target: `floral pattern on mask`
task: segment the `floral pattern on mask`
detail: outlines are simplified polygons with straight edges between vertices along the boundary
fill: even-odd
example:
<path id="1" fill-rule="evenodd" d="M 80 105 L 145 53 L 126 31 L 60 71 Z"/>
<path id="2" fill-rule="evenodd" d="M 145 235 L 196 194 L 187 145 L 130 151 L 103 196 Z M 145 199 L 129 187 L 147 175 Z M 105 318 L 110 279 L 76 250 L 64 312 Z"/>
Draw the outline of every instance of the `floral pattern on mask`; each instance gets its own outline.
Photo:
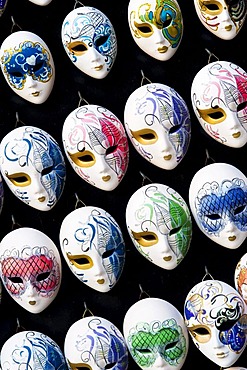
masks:
<path id="1" fill-rule="evenodd" d="M 219 235 L 229 221 L 233 223 L 241 231 L 247 231 L 247 187 L 244 181 L 236 178 L 231 181 L 227 180 L 223 181 L 220 185 L 218 182 L 206 183 L 204 185 L 199 191 L 195 202 L 198 218 L 204 230 L 209 234 Z"/>
<path id="2" fill-rule="evenodd" d="M 11 86 L 19 90 L 23 89 L 26 81 L 26 76 L 31 76 L 35 80 L 45 83 L 50 80 L 53 73 L 52 67 L 50 63 L 50 56 L 47 50 L 41 44 L 37 42 L 25 41 L 18 46 L 14 49 L 5 50 L 1 59 L 1 63 L 3 64 L 5 73 Z"/>
<path id="3" fill-rule="evenodd" d="M 150 323 L 140 322 L 134 327 L 130 329 L 127 340 L 128 340 L 130 351 L 136 363 L 143 368 L 152 366 L 156 359 L 157 355 L 159 355 L 171 366 L 177 367 L 183 360 L 186 353 L 186 340 L 183 334 L 182 329 L 177 323 L 175 319 L 168 319 L 163 321 L 165 322 L 155 321 Z"/>

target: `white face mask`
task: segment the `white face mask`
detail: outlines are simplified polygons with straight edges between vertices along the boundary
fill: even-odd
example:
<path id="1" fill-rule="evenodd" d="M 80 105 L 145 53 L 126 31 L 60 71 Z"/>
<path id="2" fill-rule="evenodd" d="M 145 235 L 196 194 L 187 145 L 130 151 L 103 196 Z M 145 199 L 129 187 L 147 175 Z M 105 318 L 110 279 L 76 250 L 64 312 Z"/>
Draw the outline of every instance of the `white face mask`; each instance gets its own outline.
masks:
<path id="1" fill-rule="evenodd" d="M 50 4 L 52 0 L 28 0 L 31 2 L 37 5 L 41 6 L 45 6 L 49 4 L 49 2 Z"/>
<path id="2" fill-rule="evenodd" d="M 65 337 L 64 346 L 64 352 L 69 368 L 74 370 L 84 368 L 96 370 L 108 369 L 115 370 L 127 370 L 128 366 L 128 351 L 122 334 L 114 324 L 103 318 L 96 316 L 89 317 L 85 317 L 75 322 L 68 330 Z"/>
<path id="3" fill-rule="evenodd" d="M 247 305 L 247 253 L 243 255 L 237 264 L 236 268 L 235 269 L 234 277 L 235 287 L 244 300 Z"/>
<path id="4" fill-rule="evenodd" d="M 195 75 L 191 88 L 191 95 L 192 105 L 196 116 L 200 124 L 207 134 L 218 142 L 227 146 L 235 148 L 243 147 L 247 141 L 247 129 L 246 118 L 247 114 L 246 93 L 244 86 L 247 85 L 247 76 L 245 71 L 238 66 L 232 63 L 224 61 L 216 61 L 205 66 Z"/>
<path id="5" fill-rule="evenodd" d="M 100 292 L 107 292 L 113 288 L 119 279 L 123 269 L 125 260 L 125 247 L 122 233 L 119 226 L 110 214 L 100 208 L 88 206 L 76 209 L 66 216 L 61 225 L 60 232 L 60 244 L 63 255 L 69 267 L 75 276 L 86 285 Z"/>
<path id="6" fill-rule="evenodd" d="M 202 168 L 196 173 L 192 179 L 189 190 L 189 202 L 191 211 L 198 226 L 204 234 L 216 243 L 230 249 L 237 249 L 243 242 L 247 235 L 247 179 L 244 174 L 235 167 L 225 163 L 213 163 Z"/>
<path id="7" fill-rule="evenodd" d="M 157 83 L 155 84 L 150 84 L 144 85 L 134 91 L 129 97 L 126 103 L 124 113 L 124 119 L 126 130 L 130 140 L 137 151 L 143 157 L 149 162 L 163 169 L 170 170 L 176 167 L 184 157 L 187 151 L 190 142 L 191 130 L 190 114 L 184 101 L 175 90 L 165 85 Z"/>
<path id="8" fill-rule="evenodd" d="M 0 49 L 0 59 L 2 72 L 8 84 L 15 93 L 24 99 L 35 104 L 41 104 L 47 100 L 53 88 L 55 76 L 55 67 L 51 53 L 48 47 L 40 37 L 33 33 L 25 31 L 18 31 L 9 35 L 3 42 Z"/>
<path id="9" fill-rule="evenodd" d="M 154 183 L 149 185 L 143 186 L 134 193 L 129 200 L 126 209 L 126 223 L 129 234 L 135 246 L 139 252 L 151 262 L 160 267 L 169 270 L 174 269 L 184 258 L 188 250 L 192 235 L 192 224 L 189 210 L 185 202 L 177 192 L 168 186 Z"/>
<path id="10" fill-rule="evenodd" d="M 0 144 L 0 168 L 3 178 L 8 186 L 15 196 L 26 204 L 41 211 L 48 211 L 54 207 L 62 194 L 65 183 L 66 171 L 64 159 L 61 151 L 56 141 L 46 132 L 38 128 L 31 126 L 22 126 L 11 131 L 3 138 Z"/>
<path id="11" fill-rule="evenodd" d="M 174 369 L 178 370 L 181 369 L 186 359 L 189 343 L 187 330 L 182 315 L 173 305 L 166 301 L 158 298 L 146 298 L 140 300 L 131 306 L 124 316 L 123 329 L 124 337 L 131 355 L 139 367 L 146 370 L 165 369 L 170 370 Z"/>
<path id="12" fill-rule="evenodd" d="M 243 25 L 246 17 L 247 9 L 245 0 L 238 0 L 234 1 L 224 0 L 194 0 L 195 9 L 198 16 L 201 22 L 205 27 L 207 29 L 216 36 L 222 39 L 226 40 L 230 40 L 234 38 L 239 32 Z"/>
<path id="13" fill-rule="evenodd" d="M 185 322 L 193 341 L 198 349 L 208 358 L 213 362 L 223 368 L 233 365 L 246 348 L 247 340 L 245 329 L 246 325 L 243 321 L 247 313 L 245 304 L 242 298 L 234 288 L 223 282 L 216 280 L 207 280 L 199 283 L 192 288 L 186 297 L 184 309 Z"/>
<path id="14" fill-rule="evenodd" d="M 12 231 L 3 238 L 0 244 L 1 251 L 0 254 L 0 276 L 3 284 L 10 295 L 18 304 L 31 313 L 39 313 L 49 306 L 56 296 L 59 290 L 61 282 L 61 259 L 57 248 L 51 239 L 43 233 L 35 229 L 23 227 Z"/>
<path id="15" fill-rule="evenodd" d="M 183 21 L 181 11 L 177 1 L 173 0 L 169 1 L 165 0 L 157 1 L 159 0 L 150 0 L 146 2 L 142 0 L 130 0 L 128 8 L 128 20 L 131 33 L 134 40 L 141 49 L 150 56 L 161 61 L 165 61 L 171 58 L 177 50 L 182 38 L 183 32 Z"/>
<path id="16" fill-rule="evenodd" d="M 1 370 L 18 370 L 22 369 L 37 370 L 37 366 L 38 360 L 42 365 L 42 369 L 48 369 L 61 370 L 66 368 L 66 362 L 62 352 L 58 345 L 51 338 L 44 334 L 36 331 L 23 331 L 15 334 L 6 341 L 2 347 L 0 356 Z"/>
<path id="17" fill-rule="evenodd" d="M 63 127 L 62 134 L 64 149 L 68 159 L 75 172 L 83 179 L 92 185 L 102 190 L 110 191 L 116 188 L 126 173 L 129 159 L 129 150 L 127 137 L 122 124 L 116 116 L 107 109 L 96 105 L 86 105 L 76 109 L 69 114 L 65 120 Z"/>
<path id="18" fill-rule="evenodd" d="M 61 36 L 64 48 L 68 56 L 74 65 L 83 72 L 91 77 L 98 79 L 106 78 L 111 69 L 117 56 L 117 38 L 113 27 L 106 15 L 96 8 L 84 6 L 72 10 L 65 18 L 62 25 Z"/>

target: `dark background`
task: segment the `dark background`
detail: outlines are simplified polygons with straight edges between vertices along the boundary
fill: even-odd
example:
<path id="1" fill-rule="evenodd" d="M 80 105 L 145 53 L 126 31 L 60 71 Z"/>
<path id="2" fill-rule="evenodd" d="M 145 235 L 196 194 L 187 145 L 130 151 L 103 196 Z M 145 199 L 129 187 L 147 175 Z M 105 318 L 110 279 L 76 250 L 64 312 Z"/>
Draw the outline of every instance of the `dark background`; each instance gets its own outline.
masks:
<path id="1" fill-rule="evenodd" d="M 213 162 L 224 162 L 234 165 L 247 175 L 246 160 L 246 147 L 238 149 L 223 146 L 204 133 L 193 112 L 190 97 L 191 84 L 195 75 L 208 61 L 207 49 L 213 53 L 221 60 L 231 61 L 247 70 L 246 49 L 247 23 L 232 41 L 221 40 L 205 29 L 197 17 L 193 1 L 179 1 L 184 21 L 184 34 L 178 50 L 170 60 L 161 62 L 147 55 L 135 44 L 129 29 L 127 17 L 128 0 L 89 0 L 86 6 L 94 6 L 106 14 L 113 24 L 118 39 L 118 54 L 112 69 L 106 78 L 98 80 L 84 74 L 72 64 L 65 52 L 61 40 L 61 26 L 66 15 L 73 9 L 75 2 L 71 0 L 53 0 L 49 5 L 41 7 L 26 0 L 8 0 L 7 6 L 0 20 L 0 43 L 11 33 L 12 17 L 22 30 L 33 32 L 42 38 L 48 46 L 54 59 L 56 74 L 54 87 L 47 101 L 40 105 L 35 105 L 17 96 L 9 87 L 2 74 L 0 74 L 0 140 L 16 125 L 16 113 L 24 124 L 42 128 L 54 137 L 62 148 L 61 134 L 64 121 L 68 114 L 78 106 L 79 100 L 78 91 L 89 104 L 100 105 L 110 110 L 123 122 L 125 104 L 130 94 L 141 85 L 141 70 L 151 82 L 162 83 L 174 88 L 186 101 L 191 115 L 192 135 L 188 152 L 180 164 L 171 171 L 163 170 L 149 163 L 137 153 L 129 141 L 130 159 L 127 172 L 123 180 L 115 190 L 109 192 L 98 189 L 87 183 L 76 174 L 66 159 L 67 171 L 67 179 L 63 194 L 56 206 L 48 212 L 38 211 L 24 204 L 13 195 L 4 183 L 4 203 L 0 218 L 0 234 L 1 238 L 13 229 L 13 218 L 19 226 L 36 228 L 49 236 L 59 248 L 59 232 L 61 223 L 65 216 L 75 209 L 76 195 L 87 205 L 101 207 L 111 214 L 119 224 L 123 234 L 126 246 L 126 260 L 123 272 L 117 284 L 110 292 L 100 293 L 84 285 L 74 276 L 61 256 L 63 267 L 62 285 L 57 296 L 50 306 L 39 314 L 29 313 L 17 304 L 3 288 L 0 310 L 0 348 L 7 339 L 15 333 L 17 318 L 24 330 L 37 330 L 51 337 L 63 349 L 65 335 L 70 326 L 82 317 L 85 303 L 94 315 L 103 317 L 111 321 L 122 331 L 123 318 L 129 307 L 139 299 L 140 287 L 151 297 L 157 297 L 170 301 L 183 315 L 183 305 L 188 292 L 194 285 L 202 280 L 207 269 L 214 278 L 234 286 L 234 271 L 239 260 L 247 251 L 247 240 L 237 250 L 231 250 L 214 243 L 201 232 L 193 220 L 193 236 L 189 251 L 179 266 L 170 271 L 162 269 L 146 260 L 135 248 L 127 232 L 125 220 L 125 210 L 129 198 L 143 183 L 142 172 L 153 182 L 163 183 L 172 187 L 188 202 L 188 190 L 192 177 L 202 166 Z M 190 338 L 189 351 L 182 370 L 194 369 L 203 364 L 208 370 L 220 368 L 199 351 Z M 247 348 L 234 366 L 247 366 Z M 129 370 L 139 369 L 129 354 Z"/>

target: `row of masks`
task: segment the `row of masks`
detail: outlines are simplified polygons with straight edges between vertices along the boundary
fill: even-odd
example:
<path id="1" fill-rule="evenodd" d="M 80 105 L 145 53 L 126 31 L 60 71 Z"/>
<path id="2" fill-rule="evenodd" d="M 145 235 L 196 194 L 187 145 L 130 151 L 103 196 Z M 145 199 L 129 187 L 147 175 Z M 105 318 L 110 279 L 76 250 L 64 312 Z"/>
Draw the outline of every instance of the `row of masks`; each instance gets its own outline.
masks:
<path id="1" fill-rule="evenodd" d="M 160 298 L 143 298 L 132 305 L 126 312 L 123 322 L 123 334 L 110 320 L 91 314 L 80 319 L 72 324 L 64 335 L 64 351 L 48 336 L 37 331 L 25 330 L 19 332 L 10 337 L 2 347 L 0 361 L 2 370 L 16 370 L 24 367 L 33 370 L 37 370 L 37 364 L 42 363 L 42 368 L 58 370 L 90 368 L 94 370 L 98 369 L 127 370 L 129 361 L 128 354 L 129 352 L 139 368 L 147 370 L 162 368 L 180 370 L 185 362 L 189 348 L 189 335 L 199 350 L 210 360 L 222 368 L 230 370 L 246 370 L 246 368 L 240 367 L 227 368 L 236 362 L 245 350 L 247 342 L 246 325 L 247 309 L 238 293 L 230 285 L 218 280 L 204 280 L 193 287 L 188 294 L 185 301 L 184 318 L 174 305 Z"/>

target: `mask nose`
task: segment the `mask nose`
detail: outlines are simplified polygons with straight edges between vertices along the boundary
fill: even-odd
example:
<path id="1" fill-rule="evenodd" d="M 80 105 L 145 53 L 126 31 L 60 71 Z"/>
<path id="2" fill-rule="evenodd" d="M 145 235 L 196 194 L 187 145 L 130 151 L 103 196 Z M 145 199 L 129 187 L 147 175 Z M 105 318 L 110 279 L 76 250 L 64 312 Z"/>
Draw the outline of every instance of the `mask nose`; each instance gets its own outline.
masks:
<path id="1" fill-rule="evenodd" d="M 231 20 L 228 10 L 224 9 L 223 9 L 221 14 L 220 16 L 222 20 L 222 22 L 229 22 L 227 23 L 231 22 Z"/>
<path id="2" fill-rule="evenodd" d="M 159 369 L 164 369 L 166 366 L 167 365 L 164 359 L 159 355 L 158 356 L 155 361 L 153 365 L 154 368 Z"/>
<path id="3" fill-rule="evenodd" d="M 36 82 L 31 76 L 27 75 L 26 78 L 25 86 L 28 88 L 32 88 L 36 86 Z"/>

